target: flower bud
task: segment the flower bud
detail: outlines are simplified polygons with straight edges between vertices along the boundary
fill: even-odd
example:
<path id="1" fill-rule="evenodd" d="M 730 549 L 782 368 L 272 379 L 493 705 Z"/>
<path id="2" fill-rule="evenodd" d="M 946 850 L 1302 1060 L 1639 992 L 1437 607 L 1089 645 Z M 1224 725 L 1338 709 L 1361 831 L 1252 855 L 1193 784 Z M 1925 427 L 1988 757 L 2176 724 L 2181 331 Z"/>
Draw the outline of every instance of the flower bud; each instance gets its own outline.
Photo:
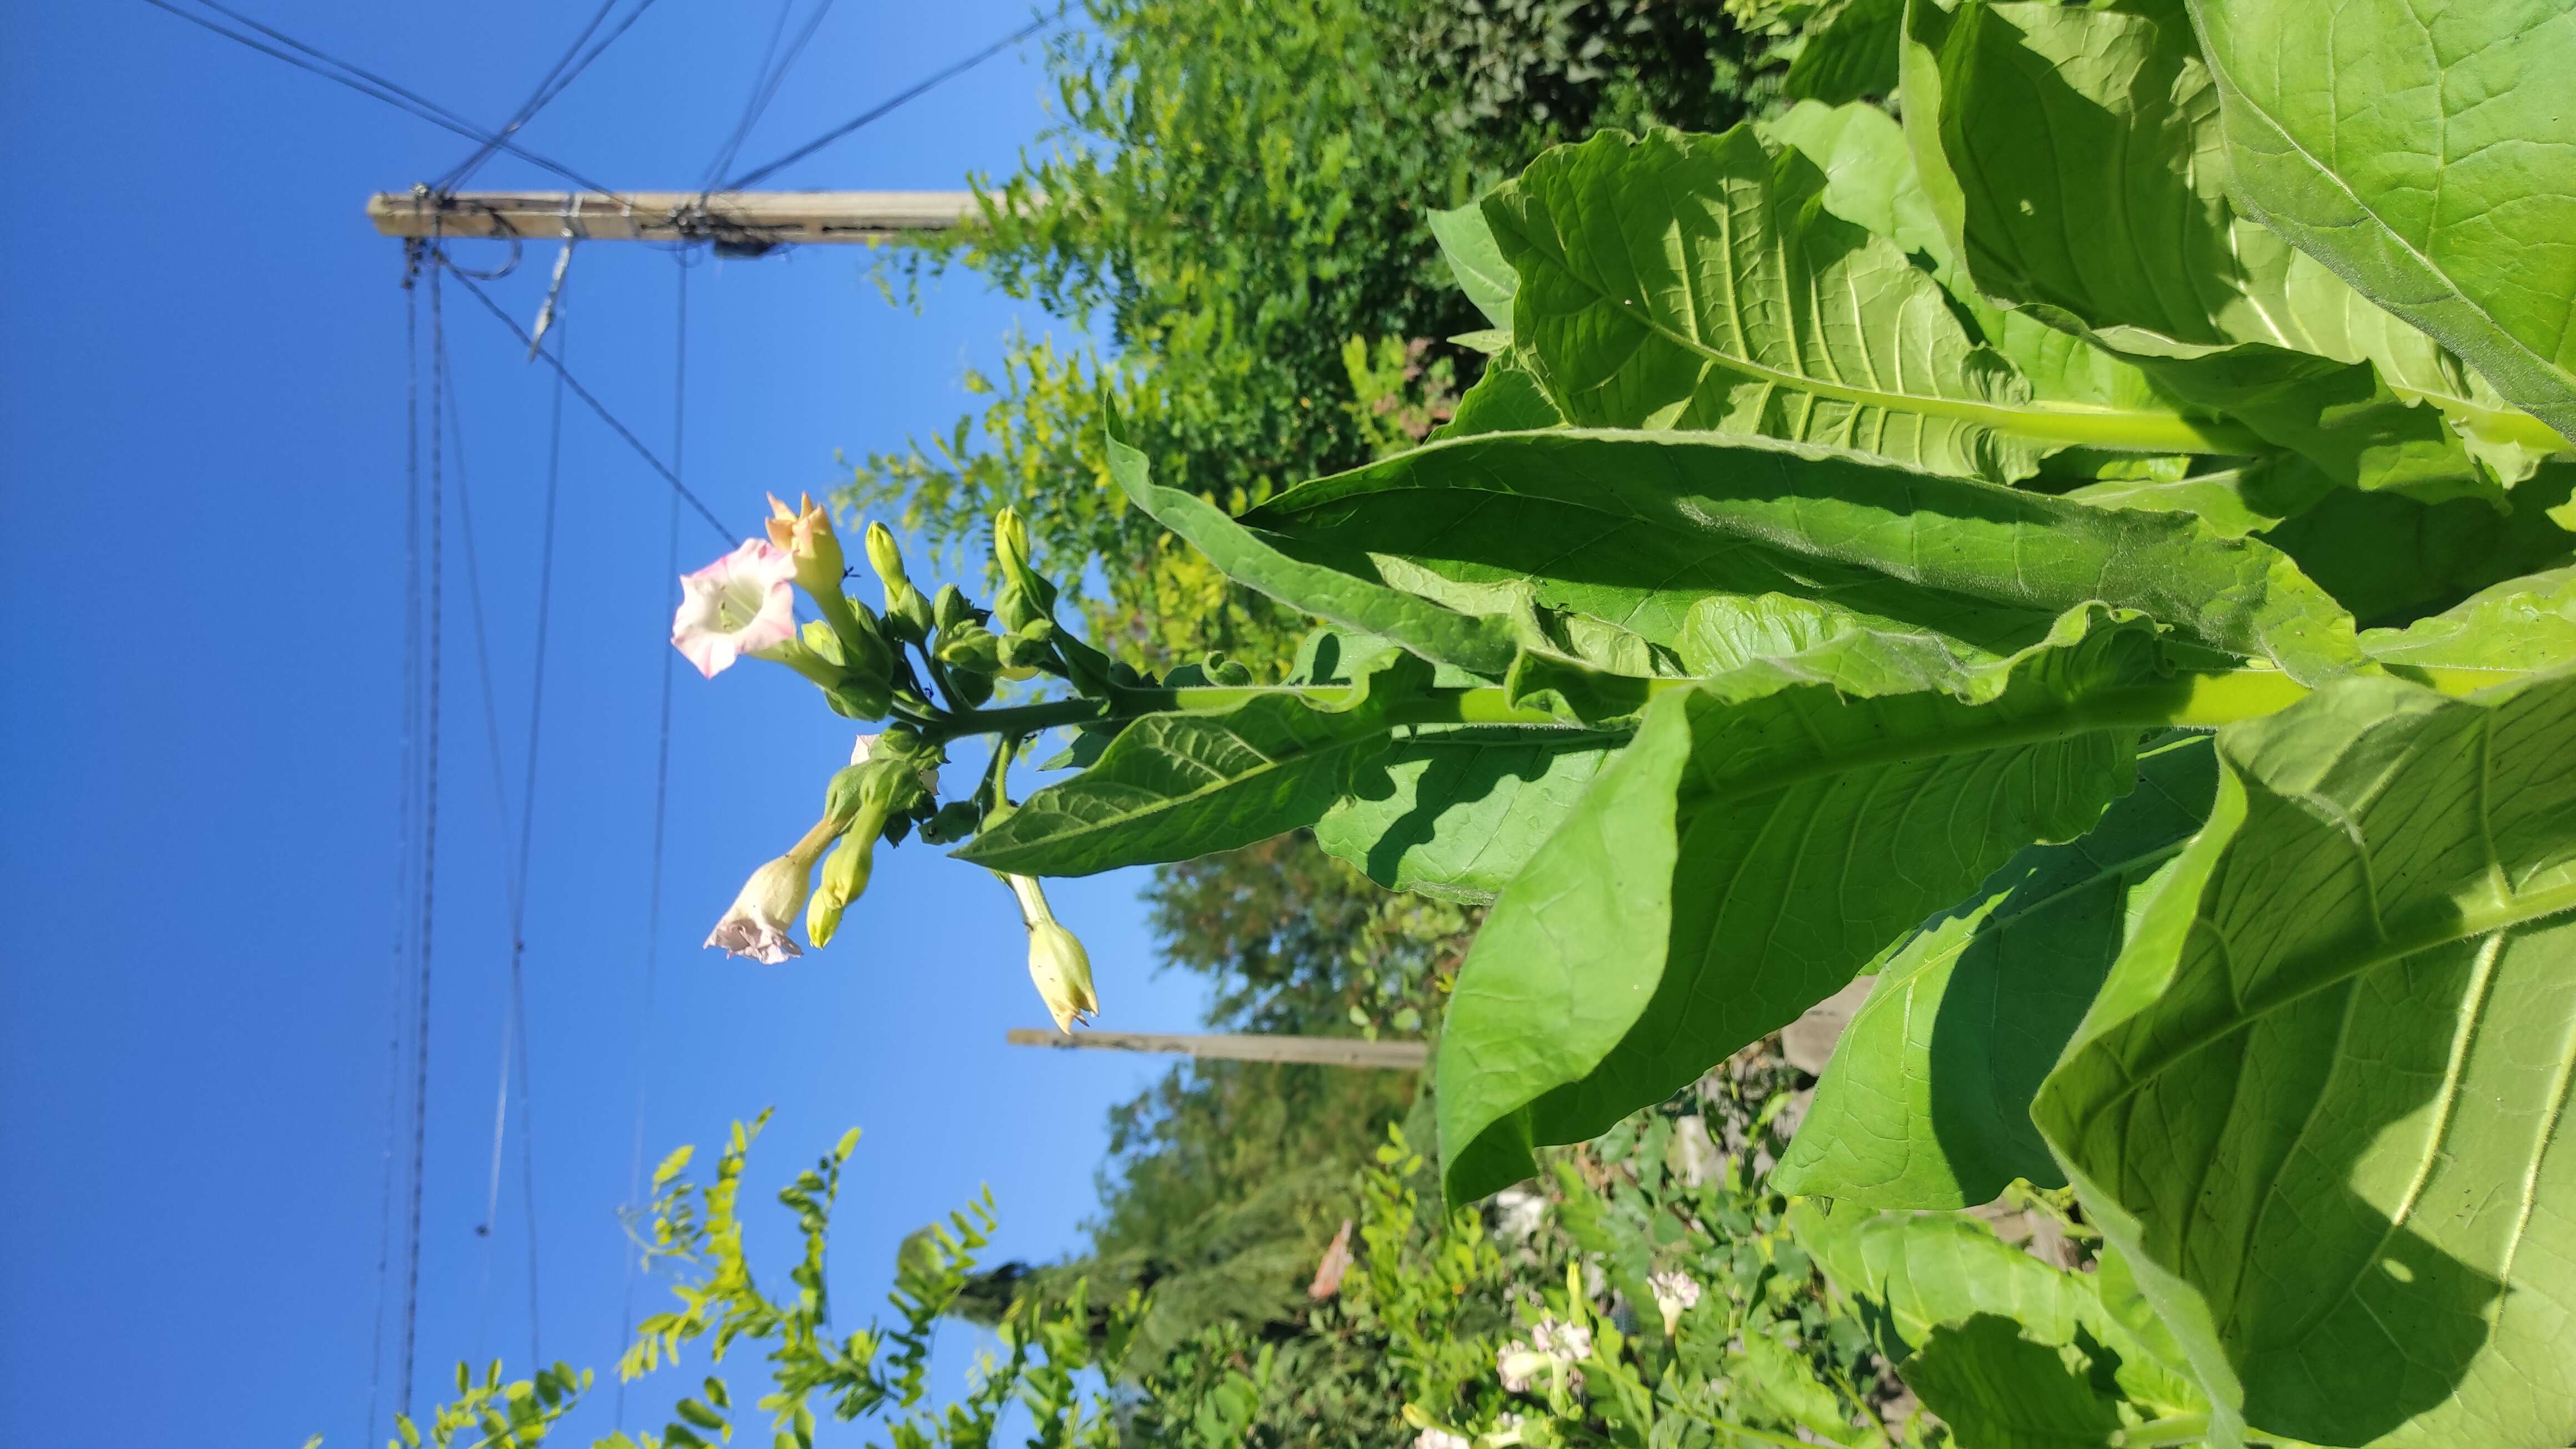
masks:
<path id="1" fill-rule="evenodd" d="M 916 645 L 929 637 L 934 622 L 929 604 L 907 577 L 895 537 L 882 523 L 870 523 L 866 533 L 866 551 L 884 589 L 886 600 L 885 624 L 891 636 Z"/>
<path id="2" fill-rule="evenodd" d="M 934 623 L 941 632 L 951 631 L 971 621 L 973 613 L 971 604 L 955 584 L 945 584 L 939 589 L 933 607 Z"/>
<path id="3" fill-rule="evenodd" d="M 954 627 L 944 627 L 936 653 L 938 658 L 952 668 L 990 675 L 1001 668 L 1000 640 L 981 626 L 968 621 Z"/>
<path id="4" fill-rule="evenodd" d="M 803 494 L 793 510 L 773 494 L 768 498 L 773 514 L 766 522 L 770 543 L 794 557 L 796 585 L 818 601 L 839 597 L 846 568 L 843 555 L 826 509 Z"/>
<path id="5" fill-rule="evenodd" d="M 1018 900 L 1030 936 L 1030 976 L 1059 1031 L 1069 1033 L 1072 1025 L 1097 1013 L 1099 1009 L 1087 954 L 1076 936 L 1056 922 L 1036 878 L 1018 875 L 1004 875 Z"/>
<path id="6" fill-rule="evenodd" d="M 843 835 L 823 866 L 820 885 L 807 905 L 806 920 L 808 935 L 817 949 L 825 947 L 836 932 L 839 921 L 847 906 L 863 894 L 872 870 L 872 854 L 879 830 L 859 828 L 872 823 L 864 810 Z"/>
<path id="7" fill-rule="evenodd" d="M 1019 588 L 1026 608 L 1033 616 L 1045 616 L 1051 609 L 1058 595 L 1054 585 L 1036 572 L 1031 563 L 1029 538 L 1025 524 L 1014 509 L 1005 508 L 996 515 L 994 523 L 995 555 L 1000 579 Z M 1016 621 L 1008 625 L 1015 630 L 1022 626 Z"/>

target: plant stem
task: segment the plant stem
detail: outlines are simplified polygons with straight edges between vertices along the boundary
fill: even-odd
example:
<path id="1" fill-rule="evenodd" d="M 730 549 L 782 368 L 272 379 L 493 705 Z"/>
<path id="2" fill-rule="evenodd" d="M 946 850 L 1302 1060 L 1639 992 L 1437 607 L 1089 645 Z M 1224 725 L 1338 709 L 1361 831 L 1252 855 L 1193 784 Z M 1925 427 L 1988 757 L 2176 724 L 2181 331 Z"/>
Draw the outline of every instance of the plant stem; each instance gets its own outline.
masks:
<path id="1" fill-rule="evenodd" d="M 956 711 L 925 732 L 937 741 L 972 734 L 1031 734 L 1050 728 L 1126 719 L 1167 712 L 1220 713 L 1269 697 L 1294 697 L 1322 710 L 1346 709 L 1362 696 L 1358 685 L 1114 688 L 1106 698 L 1073 698 L 998 709 Z M 2211 728 L 2276 713 L 2308 695 L 2308 688 L 2275 669 L 2232 669 L 2178 674 L 2171 679 L 2108 691 L 2075 707 L 2060 721 L 2090 729 L 2121 725 Z M 1434 689 L 1395 704 L 1387 718 L 1395 724 L 1517 725 L 1583 729 L 1538 708 L 1512 704 L 1504 687 L 1481 686 Z M 2406 672 L 2443 694 L 2464 695 L 2516 676 L 2499 670 L 2421 669 Z M 1693 678 L 1661 678 L 1645 681 L 1648 697 L 1695 686 Z"/>
<path id="2" fill-rule="evenodd" d="M 2121 1449 L 2152 1449 L 2156 1446 L 2169 1446 L 2195 1443 L 2207 1438 L 2209 1430 L 2208 1414 L 2197 1413 L 2173 1416 L 2122 1430 L 2111 1441 Z"/>

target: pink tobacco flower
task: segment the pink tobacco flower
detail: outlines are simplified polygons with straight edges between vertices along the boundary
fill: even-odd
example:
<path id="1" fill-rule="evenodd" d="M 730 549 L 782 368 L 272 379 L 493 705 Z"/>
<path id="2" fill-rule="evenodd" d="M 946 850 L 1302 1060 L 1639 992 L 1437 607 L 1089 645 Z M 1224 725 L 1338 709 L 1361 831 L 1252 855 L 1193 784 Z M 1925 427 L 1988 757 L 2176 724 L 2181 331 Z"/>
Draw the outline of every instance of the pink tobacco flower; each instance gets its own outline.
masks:
<path id="1" fill-rule="evenodd" d="M 742 654 L 753 654 L 785 644 L 795 637 L 792 584 L 797 566 L 791 554 L 763 540 L 751 539 L 706 567 L 680 578 L 684 597 L 674 616 L 672 642 L 708 679 L 730 667 Z"/>
<path id="2" fill-rule="evenodd" d="M 1701 1286 L 1685 1272 L 1674 1270 L 1652 1274 L 1648 1283 L 1668 1337 L 1676 1333 L 1681 1315 L 1700 1300 Z"/>
<path id="3" fill-rule="evenodd" d="M 704 945 L 775 966 L 801 954 L 801 949 L 786 933 L 806 904 L 813 855 L 792 853 L 767 863 L 752 875 Z"/>

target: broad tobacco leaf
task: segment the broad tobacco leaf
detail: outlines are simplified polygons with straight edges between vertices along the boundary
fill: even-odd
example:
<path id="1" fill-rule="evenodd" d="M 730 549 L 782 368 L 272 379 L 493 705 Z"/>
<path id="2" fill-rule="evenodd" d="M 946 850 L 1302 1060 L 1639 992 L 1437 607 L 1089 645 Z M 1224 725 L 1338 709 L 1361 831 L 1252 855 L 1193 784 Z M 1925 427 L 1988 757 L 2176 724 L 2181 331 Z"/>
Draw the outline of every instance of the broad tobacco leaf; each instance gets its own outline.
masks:
<path id="1" fill-rule="evenodd" d="M 1517 873 L 1626 742 L 1627 732 L 1541 726 L 1505 727 L 1422 726 L 1403 732 L 1389 747 L 1361 792 L 1339 800 L 1313 826 L 1318 843 L 1388 887 L 1458 901 L 1487 902 Z"/>
<path id="2" fill-rule="evenodd" d="M 1967 891 L 2030 841 L 2075 839 L 2131 784 L 2136 723 L 2151 698 L 2171 707 L 2154 626 L 2091 606 L 2071 612 L 2023 654 L 1972 671 L 1924 670 L 1910 692 L 1875 693 L 1905 675 L 1906 661 L 1823 651 L 1794 671 L 1764 659 L 1662 694 L 1635 736 L 1502 892 L 1462 968 L 1438 1048 L 1437 1096 L 1446 1185 L 1452 1202 L 1478 1198 L 1529 1175 L 1535 1144 L 1583 1140 L 1674 1090 L 1840 987 L 1899 933 Z"/>
<path id="3" fill-rule="evenodd" d="M 1985 1321 L 2011 1324 L 2012 1336 L 2051 1351 L 2041 1384 L 2061 1373 L 2056 1351 L 2075 1350 L 2092 1361 L 2082 1379 L 2086 1396 L 2100 1407 L 2063 1416 L 2089 1424 L 2105 1413 L 2116 1429 L 2120 1400 L 2157 1415 L 2200 1410 L 2206 1402 L 2184 1371 L 2180 1351 L 2139 1295 L 2123 1258 L 2108 1250 L 2092 1274 L 2064 1271 L 2002 1241 L 1983 1222 L 1951 1212 L 1866 1212 L 1838 1202 L 1830 1210 L 1813 1199 L 1793 1204 L 1785 1222 L 1840 1293 L 1864 1306 L 1863 1320 L 1881 1353 L 1915 1384 L 1915 1359 L 1967 1326 Z M 1963 1404 L 1976 1396 L 1973 1386 L 1936 1367 L 1943 1388 L 1957 1382 Z M 1955 1366 L 1964 1373 L 1992 1355 L 1959 1344 L 1971 1361 Z"/>
<path id="4" fill-rule="evenodd" d="M 1966 0 L 1954 8 L 1911 0 L 1902 62 L 1905 111 L 1923 186 L 1968 279 L 1993 298 L 2129 356 L 2165 391 L 2197 410 L 2225 415 L 2274 445 L 2300 452 L 2345 485 L 2400 489 L 2428 499 L 2471 493 L 2499 499 L 2502 482 L 2472 458 L 2437 409 L 2413 405 L 2449 388 L 2396 391 L 2362 362 L 2382 353 L 2307 329 L 2320 304 L 2294 296 L 2294 249 L 2277 234 L 2235 211 L 2226 198 L 2227 163 L 2215 85 L 2195 46 L 2180 0 L 2143 0 L 2104 9 Z"/>
<path id="5" fill-rule="evenodd" d="M 2436 670 L 2455 675 L 2470 672 L 2495 675 L 2495 680 L 2576 662 L 2576 566 L 2516 578 L 2490 587 L 2442 613 L 2419 620 L 2402 629 L 2369 630 L 2361 636 L 2361 646 L 2371 658 L 2401 672 L 2408 669 Z"/>
<path id="6" fill-rule="evenodd" d="M 1243 520 L 1309 566 L 1345 568 L 1471 614 L 1504 616 L 1530 600 L 1678 652 L 1692 608 L 1710 595 L 1807 597 L 1863 628 L 1937 635 L 1944 650 L 1988 664 L 2045 637 L 2058 613 L 2093 600 L 2148 613 L 2212 648 L 2273 659 L 2304 680 L 2357 664 L 2348 616 L 2279 554 L 2256 540 L 2226 539 L 2188 514 L 2115 510 L 1903 467 L 1869 454 L 1709 433 L 1566 430 L 1454 438 L 1292 489 Z"/>
<path id="7" fill-rule="evenodd" d="M 2568 437 L 2576 437 L 2576 110 L 2566 99 L 2576 68 L 2576 15 L 2560 0 L 2495 0 L 2427 7 L 2386 0 L 2338 0 L 2326 5 L 2278 0 L 2195 0 L 2191 11 L 2219 86 L 2233 195 L 2255 215 L 2386 307 L 2431 334 L 2492 381 L 2500 394 Z"/>
<path id="8" fill-rule="evenodd" d="M 1241 701 L 1221 710 L 1156 713 L 1133 721 L 1080 776 L 1046 787 L 956 853 L 957 857 L 1001 872 L 1075 877 L 1131 865 L 1173 861 L 1239 847 L 1317 822 L 1336 802 L 1356 793 L 1386 792 L 1374 769 L 1395 729 L 1389 717 L 1406 698 L 1431 681 L 1431 666 L 1410 655 L 1394 655 L 1347 704 L 1327 709 L 1290 690 L 1244 689 Z"/>
<path id="9" fill-rule="evenodd" d="M 1938 284 L 1890 241 L 1819 206 L 1827 176 L 1797 148 L 1767 146 L 1749 125 L 1715 136 L 1601 134 L 1577 146 L 1555 148 L 1484 199 L 1484 213 L 1504 258 L 1521 279 L 1514 307 L 1514 340 L 1575 426 L 1714 430 L 1853 447 L 1943 473 L 2003 480 L 2030 475 L 2041 452 L 2071 443 L 2116 441 L 2140 429 L 2170 434 L 2159 446 L 2190 446 L 2199 435 L 2167 414 L 2129 417 L 2035 401 L 2025 379 L 1963 326 Z"/>
<path id="10" fill-rule="evenodd" d="M 1344 571 L 1291 558 L 1204 498 L 1152 482 L 1146 457 L 1127 441 L 1116 408 L 1104 397 L 1109 471 L 1130 501 L 1164 527 L 1196 547 L 1231 578 L 1307 614 L 1358 632 L 1391 638 L 1426 659 L 1500 679 L 1518 649 L 1508 626 L 1499 620 L 1469 617 Z"/>
<path id="11" fill-rule="evenodd" d="M 2458 699 L 2386 676 L 2337 681 L 2281 713 L 2220 731 L 2220 778 L 2209 821 L 2140 916 L 2094 1007 L 2035 1102 L 2033 1115 L 2099 1224 L 2123 1251 L 2222 1413 L 2254 1429 L 2319 1443 L 2557 1449 L 2576 1437 L 2576 1358 L 2567 1351 L 2576 1297 L 2576 1144 L 2567 1119 L 2576 1050 L 2576 673 L 2562 669 Z"/>
<path id="12" fill-rule="evenodd" d="M 2130 913 L 2154 891 L 2206 816 L 2216 777 L 2207 734 L 2178 733 L 2140 749 L 2138 785 L 2078 842 L 2026 847 L 1960 903 L 1930 920 L 1878 970 L 1873 991 L 1844 1032 L 1798 1133 L 1769 1179 L 1774 1191 L 1823 1195 L 1859 1207 L 1964 1208 L 1992 1200 L 2018 1177 L 2048 1188 L 2065 1183 L 2029 1115 L 2030 1101 L 2080 1022 L 2124 941 Z"/>

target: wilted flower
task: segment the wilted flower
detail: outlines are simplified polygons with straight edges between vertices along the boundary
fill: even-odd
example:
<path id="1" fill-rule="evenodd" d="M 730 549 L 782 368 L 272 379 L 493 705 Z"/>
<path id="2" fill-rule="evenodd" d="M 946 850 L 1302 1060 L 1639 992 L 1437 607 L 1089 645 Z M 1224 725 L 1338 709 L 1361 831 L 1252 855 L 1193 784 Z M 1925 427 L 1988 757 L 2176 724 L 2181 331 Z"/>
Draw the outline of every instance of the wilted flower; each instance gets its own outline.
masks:
<path id="1" fill-rule="evenodd" d="M 801 954 L 801 949 L 785 932 L 805 905 L 813 856 L 792 852 L 767 863 L 754 872 L 704 944 L 775 966 Z"/>
<path id="2" fill-rule="evenodd" d="M 792 556 L 768 543 L 754 538 L 697 572 L 682 576 L 683 599 L 674 616 L 672 642 L 708 679 L 730 667 L 741 654 L 755 654 L 788 643 L 796 636 L 791 585 L 797 567 Z"/>
<path id="3" fill-rule="evenodd" d="M 1536 1350 L 1564 1363 L 1571 1364 L 1590 1356 L 1592 1349 L 1592 1333 L 1588 1327 L 1545 1316 L 1531 1330 L 1532 1343 Z"/>
<path id="4" fill-rule="evenodd" d="M 1072 1025 L 1099 1011 L 1087 953 L 1078 939 L 1054 919 L 1037 880 L 1023 875 L 1004 875 L 1019 901 L 1023 919 L 1030 936 L 1030 975 L 1059 1031 L 1069 1033 Z"/>
<path id="5" fill-rule="evenodd" d="M 1416 1449 L 1472 1449 L 1471 1441 L 1463 1435 L 1434 1426 L 1422 1429 L 1415 1440 Z"/>
<path id="6" fill-rule="evenodd" d="M 1536 1375 L 1547 1370 L 1552 1361 L 1548 1354 L 1535 1350 L 1524 1341 L 1514 1340 L 1497 1351 L 1496 1364 L 1498 1378 L 1504 1390 L 1514 1393 L 1528 1392 Z"/>
<path id="7" fill-rule="evenodd" d="M 1348 1245 L 1353 1225 L 1351 1219 L 1345 1219 L 1323 1255 L 1308 1291 L 1311 1298 L 1319 1300 L 1334 1296 L 1354 1259 Z"/>
<path id="8" fill-rule="evenodd" d="M 1648 1284 L 1660 1313 L 1667 1337 L 1675 1333 L 1682 1313 L 1697 1303 L 1701 1296 L 1701 1286 L 1687 1274 L 1677 1269 L 1650 1275 Z"/>

